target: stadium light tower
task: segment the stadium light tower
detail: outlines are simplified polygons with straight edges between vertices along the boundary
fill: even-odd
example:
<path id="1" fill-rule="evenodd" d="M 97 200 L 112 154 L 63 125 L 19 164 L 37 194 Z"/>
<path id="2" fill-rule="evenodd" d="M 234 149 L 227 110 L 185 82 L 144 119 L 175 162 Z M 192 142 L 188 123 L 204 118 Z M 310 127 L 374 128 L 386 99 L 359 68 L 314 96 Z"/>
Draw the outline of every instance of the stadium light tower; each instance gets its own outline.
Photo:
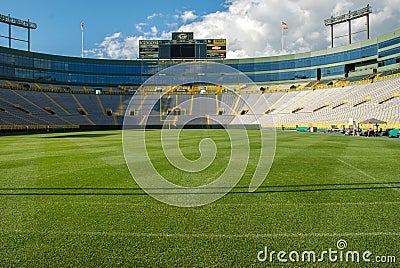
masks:
<path id="1" fill-rule="evenodd" d="M 355 33 L 357 33 L 365 31 L 367 32 L 367 39 L 369 39 L 370 35 L 369 30 L 370 26 L 369 15 L 370 14 L 372 13 L 372 9 L 369 3 L 366 7 L 355 11 L 349 11 L 349 13 L 334 17 L 332 15 L 331 18 L 324 20 L 325 26 L 330 26 L 331 28 L 331 46 L 333 49 L 334 45 L 334 25 L 343 23 L 348 22 L 348 30 L 349 44 L 351 44 L 352 40 L 352 20 L 354 20 L 365 16 L 366 18 L 366 28 L 368 29 L 361 31 Z M 336 38 L 343 37 L 344 36 L 340 36 Z"/>
<path id="2" fill-rule="evenodd" d="M 9 32 L 8 36 L 6 36 L 0 35 L 0 37 L 9 39 L 9 48 L 13 47 L 12 46 L 12 40 L 20 41 L 22 42 L 26 42 L 28 45 L 28 51 L 30 51 L 30 42 L 31 44 L 30 35 L 30 30 L 33 29 L 37 29 L 37 24 L 33 22 L 32 23 L 29 19 L 26 21 L 14 18 L 13 18 L 9 15 L 1 15 L 0 13 L 0 23 L 4 23 L 9 25 Z M 12 26 L 18 26 L 16 27 L 26 28 L 28 32 L 28 35 L 27 40 L 15 38 L 13 38 L 11 33 L 12 31 Z"/>

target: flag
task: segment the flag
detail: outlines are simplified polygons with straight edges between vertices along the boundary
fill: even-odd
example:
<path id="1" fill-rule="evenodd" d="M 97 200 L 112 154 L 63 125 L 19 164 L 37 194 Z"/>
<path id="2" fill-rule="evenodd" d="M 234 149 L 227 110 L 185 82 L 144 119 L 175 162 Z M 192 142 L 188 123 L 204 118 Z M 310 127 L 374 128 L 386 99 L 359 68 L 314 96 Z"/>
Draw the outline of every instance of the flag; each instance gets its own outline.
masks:
<path id="1" fill-rule="evenodd" d="M 84 30 L 84 22 L 81 22 L 81 29 L 83 33 Z"/>
<path id="2" fill-rule="evenodd" d="M 288 25 L 284 22 L 282 20 L 282 28 L 283 30 L 287 30 L 288 29 Z"/>

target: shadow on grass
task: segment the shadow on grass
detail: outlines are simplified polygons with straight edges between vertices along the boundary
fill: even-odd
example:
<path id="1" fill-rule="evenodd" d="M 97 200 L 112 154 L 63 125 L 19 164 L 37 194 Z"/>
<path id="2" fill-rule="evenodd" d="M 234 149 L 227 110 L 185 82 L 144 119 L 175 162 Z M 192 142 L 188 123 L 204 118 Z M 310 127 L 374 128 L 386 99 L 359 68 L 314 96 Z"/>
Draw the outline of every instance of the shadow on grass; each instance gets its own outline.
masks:
<path id="1" fill-rule="evenodd" d="M 117 134 L 115 133 L 86 133 L 88 132 L 82 133 L 77 132 L 79 133 L 74 132 L 76 133 L 71 133 L 54 136 L 44 136 L 40 138 L 47 139 L 52 139 L 71 138 L 94 138 L 112 136 Z M 150 132 L 158 130 L 156 129 L 132 129 L 135 131 L 141 131 Z"/>
<path id="2" fill-rule="evenodd" d="M 113 133 L 79 133 L 77 134 L 69 134 L 54 136 L 44 136 L 41 138 L 48 139 L 53 139 L 70 138 L 94 138 L 110 136 L 116 135 Z"/>
<path id="3" fill-rule="evenodd" d="M 299 185 L 285 185 L 281 186 L 277 185 L 271 186 L 260 186 L 256 192 L 249 192 L 247 186 L 242 186 L 234 187 L 228 194 L 255 194 L 278 193 L 316 192 L 323 191 L 342 191 L 365 190 L 396 189 L 400 189 L 400 182 L 365 182 L 363 183 L 333 184 L 321 184 Z M 0 196 L 27 195 L 36 195 L 41 196 L 52 195 L 56 196 L 61 195 L 69 196 L 80 195 L 139 195 L 147 195 L 147 193 L 142 189 L 138 187 L 120 188 L 30 188 L 27 187 L 23 188 L 0 188 Z M 155 194 L 164 195 L 173 195 L 177 194 L 176 189 L 172 188 L 148 188 L 147 190 Z M 227 188 L 223 187 L 217 187 L 213 188 L 209 188 L 216 191 L 205 193 L 197 193 L 200 194 L 218 194 L 225 193 Z M 181 194 L 187 194 L 192 195 L 192 193 L 178 193 Z M 161 192 L 155 192 L 159 190 Z"/>

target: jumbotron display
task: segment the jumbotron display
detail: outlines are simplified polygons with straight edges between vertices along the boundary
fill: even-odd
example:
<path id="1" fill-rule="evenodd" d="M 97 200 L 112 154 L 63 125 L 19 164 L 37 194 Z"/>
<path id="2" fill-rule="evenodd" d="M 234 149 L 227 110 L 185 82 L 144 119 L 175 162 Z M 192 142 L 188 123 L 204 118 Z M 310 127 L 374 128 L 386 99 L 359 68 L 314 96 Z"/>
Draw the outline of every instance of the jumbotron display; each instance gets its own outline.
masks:
<path id="1" fill-rule="evenodd" d="M 139 58 L 142 59 L 214 59 L 226 58 L 226 39 L 194 39 L 193 32 L 172 32 L 172 40 L 139 40 Z"/>

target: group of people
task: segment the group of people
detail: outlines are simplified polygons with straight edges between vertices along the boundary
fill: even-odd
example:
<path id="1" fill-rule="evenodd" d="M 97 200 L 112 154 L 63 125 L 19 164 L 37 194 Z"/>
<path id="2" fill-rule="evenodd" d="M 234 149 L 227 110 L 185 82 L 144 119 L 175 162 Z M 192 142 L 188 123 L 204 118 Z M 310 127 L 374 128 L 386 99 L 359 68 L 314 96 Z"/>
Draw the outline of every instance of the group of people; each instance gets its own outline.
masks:
<path id="1" fill-rule="evenodd" d="M 377 137 L 382 136 L 383 132 L 383 130 L 382 128 L 374 130 L 373 128 L 370 128 L 364 131 L 360 128 L 357 128 L 353 129 L 345 129 L 344 133 L 345 135 L 360 136 L 373 137 Z"/>
<path id="2" fill-rule="evenodd" d="M 382 128 L 378 129 L 380 130 L 375 130 L 371 128 L 370 128 L 365 132 L 365 136 L 370 137 L 374 137 L 381 136 L 383 131 L 382 132 Z"/>

